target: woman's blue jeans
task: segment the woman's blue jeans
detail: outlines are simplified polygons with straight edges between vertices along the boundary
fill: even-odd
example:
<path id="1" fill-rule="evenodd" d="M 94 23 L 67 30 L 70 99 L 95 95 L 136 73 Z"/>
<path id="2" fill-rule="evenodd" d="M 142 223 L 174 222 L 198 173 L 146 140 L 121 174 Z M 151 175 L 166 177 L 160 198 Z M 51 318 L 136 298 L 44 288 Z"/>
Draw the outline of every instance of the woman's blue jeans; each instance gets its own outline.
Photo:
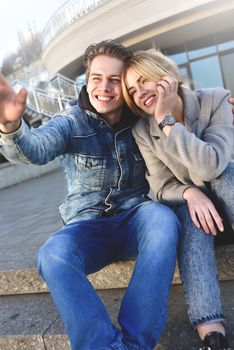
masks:
<path id="1" fill-rule="evenodd" d="M 214 249 L 214 236 L 207 234 L 202 230 L 198 229 L 192 222 L 189 212 L 186 205 L 183 205 L 176 208 L 175 212 L 180 220 L 182 226 L 178 252 L 178 259 L 179 267 L 187 308 L 188 315 L 191 323 L 195 328 L 200 324 L 223 321 L 224 317 L 222 310 L 221 298 Z"/>
<path id="2" fill-rule="evenodd" d="M 182 225 L 182 232 L 178 252 L 178 259 L 181 277 L 183 284 L 188 313 L 191 323 L 195 327 L 201 324 L 215 322 L 224 321 L 224 317 L 222 309 L 221 299 L 214 250 L 214 238 L 211 234 L 206 234 L 201 230 L 195 227 L 191 220 L 186 204 L 175 209 L 175 211 Z M 221 175 L 210 183 L 211 190 L 218 200 L 216 206 L 219 212 L 219 204 L 225 212 L 226 216 L 230 224 L 234 229 L 234 162 L 230 162 L 228 166 Z"/>
<path id="3" fill-rule="evenodd" d="M 219 205 L 225 216 L 232 228 L 233 231 L 234 229 L 234 161 L 231 161 L 228 165 L 227 167 L 221 175 L 210 183 L 211 189 L 217 199 L 217 208 L 219 211 Z"/>
<path id="4" fill-rule="evenodd" d="M 40 248 L 38 256 L 38 269 L 49 288 L 55 303 L 64 323 L 73 350 L 107 350 L 114 349 L 122 350 L 153 349 L 163 332 L 167 318 L 167 309 L 168 295 L 175 267 L 176 257 L 180 228 L 179 221 L 171 209 L 155 202 L 149 201 L 121 213 L 115 217 L 81 221 L 68 225 L 54 235 Z M 120 329 L 113 326 L 106 310 L 95 290 L 88 280 L 86 275 L 94 272 L 115 261 L 128 259 L 136 257 L 135 267 L 128 287 L 123 298 L 118 317 Z"/>

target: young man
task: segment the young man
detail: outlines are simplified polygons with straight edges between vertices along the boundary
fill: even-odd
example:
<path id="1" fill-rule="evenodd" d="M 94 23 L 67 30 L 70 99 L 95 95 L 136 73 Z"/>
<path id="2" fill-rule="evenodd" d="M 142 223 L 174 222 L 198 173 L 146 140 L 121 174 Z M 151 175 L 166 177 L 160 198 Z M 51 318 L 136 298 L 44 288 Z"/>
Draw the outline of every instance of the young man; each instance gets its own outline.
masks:
<path id="1" fill-rule="evenodd" d="M 46 163 L 58 156 L 61 156 L 67 179 L 68 194 L 60 209 L 65 226 L 54 235 L 41 247 L 38 257 L 38 270 L 46 282 L 66 328 L 73 350 L 153 349 L 164 329 L 167 317 L 167 300 L 175 266 L 179 232 L 179 222 L 173 212 L 168 208 L 147 198 L 148 185 L 145 179 L 145 165 L 132 136 L 131 129 L 137 119 L 124 104 L 120 78 L 124 63 L 130 54 L 127 49 L 116 43 L 108 41 L 89 47 L 84 55 L 87 69 L 87 89 L 83 89 L 77 105 L 56 116 L 44 126 L 30 130 L 20 117 L 25 109 L 26 91 L 22 90 L 17 96 L 2 77 L 0 83 L 0 150 L 10 161 L 40 164 Z M 86 276 L 104 267 L 111 262 L 136 257 L 136 263 L 131 280 L 123 298 L 118 319 L 121 330 L 113 326 L 105 308 Z"/>

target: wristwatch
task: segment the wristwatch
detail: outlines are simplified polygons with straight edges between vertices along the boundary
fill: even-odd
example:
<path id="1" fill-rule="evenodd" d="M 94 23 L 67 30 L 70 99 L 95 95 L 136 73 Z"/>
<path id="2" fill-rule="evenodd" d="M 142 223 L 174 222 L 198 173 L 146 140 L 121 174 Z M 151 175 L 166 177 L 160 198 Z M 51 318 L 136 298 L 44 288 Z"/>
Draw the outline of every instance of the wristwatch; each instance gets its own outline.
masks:
<path id="1" fill-rule="evenodd" d="M 164 118 L 158 125 L 161 131 L 166 125 L 167 125 L 171 126 L 175 124 L 176 122 L 176 120 L 174 116 L 172 115 L 166 115 Z"/>

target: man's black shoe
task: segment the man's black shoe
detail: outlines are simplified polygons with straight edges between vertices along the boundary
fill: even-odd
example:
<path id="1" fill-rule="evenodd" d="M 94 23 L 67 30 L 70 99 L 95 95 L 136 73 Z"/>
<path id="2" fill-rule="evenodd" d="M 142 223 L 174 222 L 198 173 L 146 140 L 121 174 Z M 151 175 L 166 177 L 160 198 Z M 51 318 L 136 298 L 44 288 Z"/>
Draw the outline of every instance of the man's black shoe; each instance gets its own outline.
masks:
<path id="1" fill-rule="evenodd" d="M 231 350 L 231 349 L 228 344 L 225 336 L 219 332 L 209 332 L 205 337 L 203 341 L 202 346 L 200 349 L 201 350 Z"/>

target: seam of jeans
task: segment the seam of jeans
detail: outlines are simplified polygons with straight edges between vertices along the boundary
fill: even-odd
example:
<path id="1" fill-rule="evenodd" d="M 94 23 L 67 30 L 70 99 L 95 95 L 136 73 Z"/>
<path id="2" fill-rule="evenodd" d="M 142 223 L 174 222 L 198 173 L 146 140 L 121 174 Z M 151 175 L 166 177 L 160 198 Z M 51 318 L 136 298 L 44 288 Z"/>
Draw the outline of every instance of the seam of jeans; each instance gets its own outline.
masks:
<path id="1" fill-rule="evenodd" d="M 128 350 L 150 350 L 151 348 L 135 345 L 124 340 L 123 343 L 126 344 Z"/>
<path id="2" fill-rule="evenodd" d="M 124 344 L 114 343 L 111 344 L 111 349 L 116 350 L 125 350 L 125 348 Z"/>
<path id="3" fill-rule="evenodd" d="M 196 328 L 198 325 L 208 322 L 206 321 L 211 321 L 216 320 L 220 322 L 223 321 L 225 321 L 225 317 L 224 314 L 220 313 L 214 313 L 216 314 L 207 315 L 209 316 L 204 316 L 196 320 L 193 320 L 192 322 L 192 326 Z"/>

